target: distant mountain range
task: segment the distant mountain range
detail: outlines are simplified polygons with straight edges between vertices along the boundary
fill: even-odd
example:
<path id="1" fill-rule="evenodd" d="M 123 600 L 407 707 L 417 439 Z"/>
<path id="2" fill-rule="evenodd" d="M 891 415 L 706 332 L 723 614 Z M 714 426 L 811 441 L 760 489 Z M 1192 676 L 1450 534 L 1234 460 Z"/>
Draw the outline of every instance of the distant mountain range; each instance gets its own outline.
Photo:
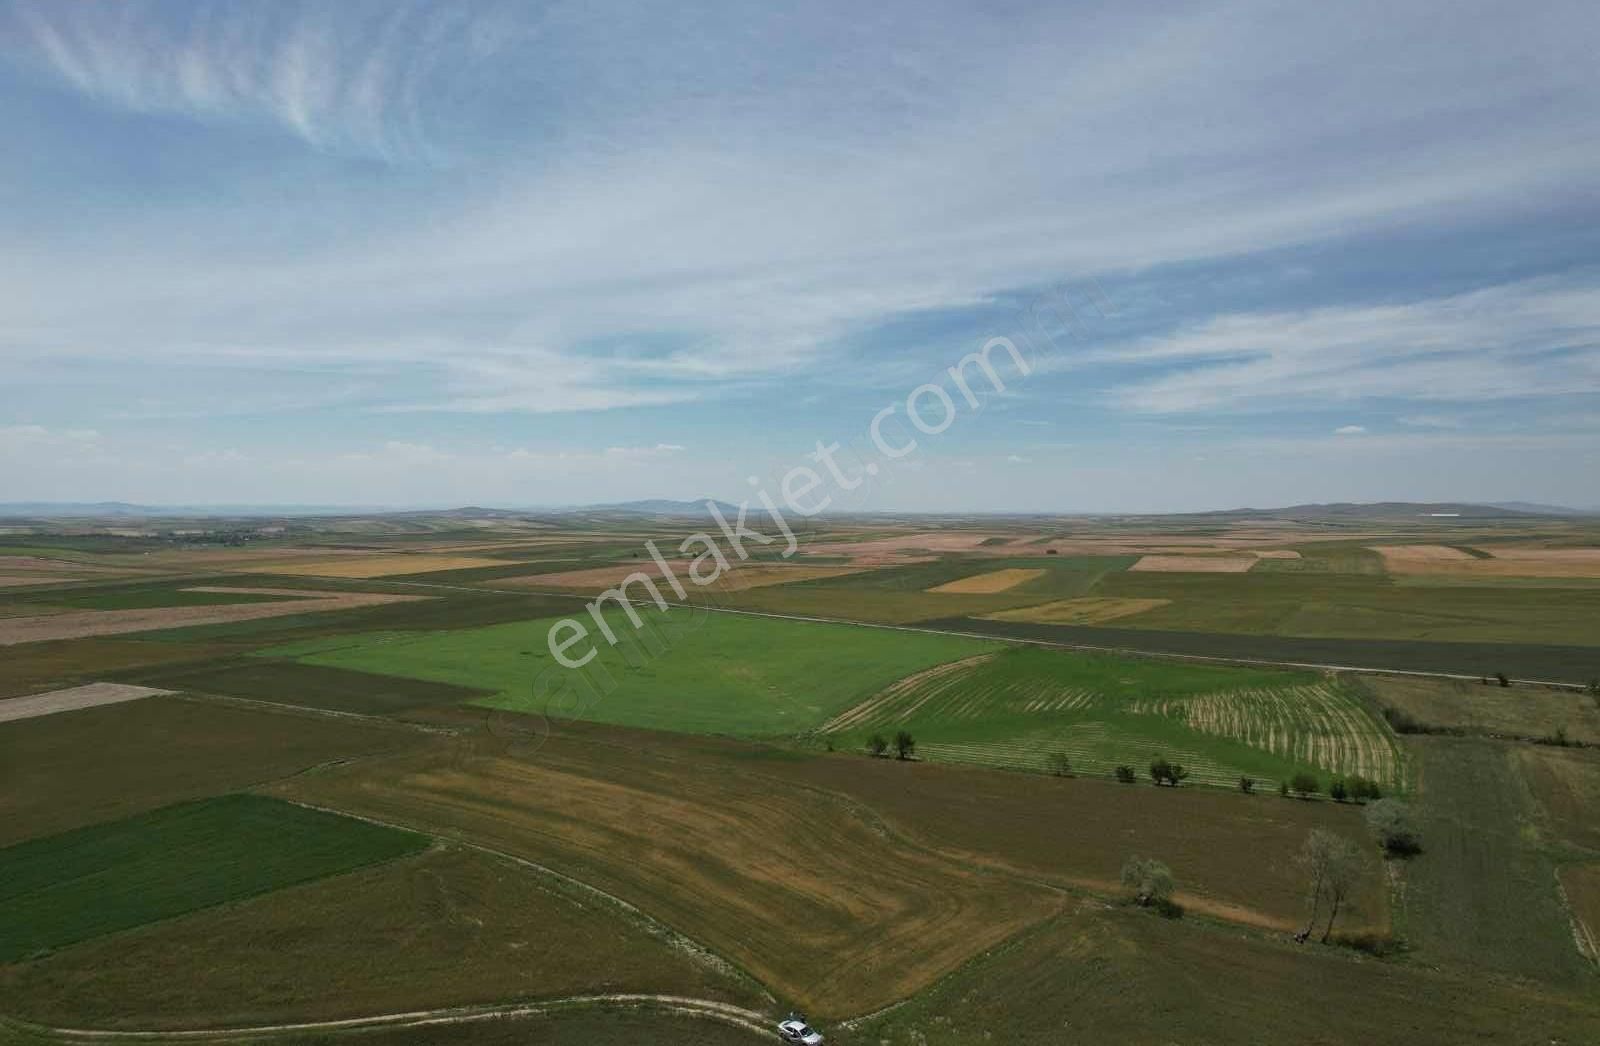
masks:
<path id="1" fill-rule="evenodd" d="M 1580 516 L 1590 514 L 1582 510 L 1517 502 L 1483 504 L 1475 503 L 1439 503 L 1380 502 L 1376 503 L 1317 503 L 1267 509 L 1246 508 L 1214 513 L 1195 514 L 1230 518 L 1410 520 L 1432 518 L 1495 519 L 1552 516 Z"/>

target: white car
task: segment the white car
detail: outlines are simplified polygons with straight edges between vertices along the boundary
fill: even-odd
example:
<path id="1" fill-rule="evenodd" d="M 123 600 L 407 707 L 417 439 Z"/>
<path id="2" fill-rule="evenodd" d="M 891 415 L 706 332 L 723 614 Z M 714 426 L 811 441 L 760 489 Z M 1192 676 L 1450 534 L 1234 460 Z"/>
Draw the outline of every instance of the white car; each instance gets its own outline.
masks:
<path id="1" fill-rule="evenodd" d="M 825 1041 L 823 1036 L 812 1028 L 801 1018 L 790 1018 L 779 1023 L 778 1028 L 780 1038 L 783 1042 L 803 1044 L 803 1046 L 817 1046 Z"/>

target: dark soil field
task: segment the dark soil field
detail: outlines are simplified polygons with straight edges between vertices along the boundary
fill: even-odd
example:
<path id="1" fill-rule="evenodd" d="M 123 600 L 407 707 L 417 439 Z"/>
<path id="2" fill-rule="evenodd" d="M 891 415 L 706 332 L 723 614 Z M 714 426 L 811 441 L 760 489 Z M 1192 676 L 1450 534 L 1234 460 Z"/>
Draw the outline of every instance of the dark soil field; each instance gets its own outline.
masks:
<path id="1" fill-rule="evenodd" d="M 151 685 L 203 694 L 217 694 L 343 712 L 386 715 L 435 704 L 457 704 L 492 695 L 493 691 L 442 683 L 264 658 L 246 658 L 214 667 L 154 672 L 142 677 Z"/>

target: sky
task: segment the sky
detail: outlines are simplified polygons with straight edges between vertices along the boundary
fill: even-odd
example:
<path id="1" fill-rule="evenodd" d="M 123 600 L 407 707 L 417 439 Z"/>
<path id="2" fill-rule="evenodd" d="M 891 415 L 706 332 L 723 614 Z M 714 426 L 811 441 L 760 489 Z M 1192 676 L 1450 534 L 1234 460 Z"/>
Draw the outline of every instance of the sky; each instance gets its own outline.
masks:
<path id="1" fill-rule="evenodd" d="M 833 491 L 836 510 L 1161 512 L 1330 501 L 1449 500 L 1600 504 L 1600 4 L 1582 2 L 1234 3 L 581 3 L 0 1 L 0 501 L 552 506 L 648 498 L 749 497 L 835 442 L 853 489 Z M 998 337 L 1019 349 L 991 354 L 1004 388 L 976 381 L 975 406 L 953 386 L 948 369 Z"/>

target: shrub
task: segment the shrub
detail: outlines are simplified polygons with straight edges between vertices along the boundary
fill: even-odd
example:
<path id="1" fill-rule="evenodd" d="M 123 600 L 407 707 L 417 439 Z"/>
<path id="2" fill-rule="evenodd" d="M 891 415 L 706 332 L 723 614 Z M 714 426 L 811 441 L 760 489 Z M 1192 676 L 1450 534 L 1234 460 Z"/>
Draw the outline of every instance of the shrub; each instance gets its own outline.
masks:
<path id="1" fill-rule="evenodd" d="M 905 760 L 912 758 L 915 751 L 915 742 L 912 735 L 908 731 L 900 730 L 896 735 L 894 744 L 896 752 L 896 759 Z"/>
<path id="2" fill-rule="evenodd" d="M 1306 771 L 1299 771 L 1293 775 L 1289 782 L 1289 787 L 1297 794 L 1303 798 L 1316 793 L 1320 791 L 1320 782 L 1316 776 Z"/>
<path id="3" fill-rule="evenodd" d="M 867 740 L 867 749 L 870 755 L 874 757 L 883 757 L 887 751 L 888 747 L 888 741 L 880 734 L 874 734 Z"/>
<path id="4" fill-rule="evenodd" d="M 1159 786 L 1165 784 L 1175 787 L 1189 775 L 1187 770 L 1180 764 L 1170 762 L 1163 757 L 1159 757 L 1150 764 L 1149 773 L 1154 783 Z"/>
<path id="5" fill-rule="evenodd" d="M 1345 782 L 1350 798 L 1360 802 L 1382 798 L 1382 789 L 1377 782 L 1358 775 L 1351 775 Z"/>
<path id="6" fill-rule="evenodd" d="M 1332 799 L 1337 802 L 1343 802 L 1348 798 L 1350 794 L 1344 779 L 1335 777 L 1331 782 L 1329 788 L 1329 794 Z"/>
<path id="7" fill-rule="evenodd" d="M 1600 702 L 1600 678 L 1596 678 L 1590 680 L 1586 688 L 1587 693 L 1598 702 Z"/>
<path id="8" fill-rule="evenodd" d="M 1130 891 L 1135 902 L 1142 906 L 1155 906 L 1163 908 L 1169 903 L 1174 889 L 1174 881 L 1170 870 L 1161 862 L 1132 855 L 1124 864 L 1121 873 L 1121 881 Z"/>
<path id="9" fill-rule="evenodd" d="M 1511 686 L 1511 682 L 1506 674 L 1502 672 L 1497 672 L 1496 677 L 1499 686 L 1503 688 L 1508 688 Z"/>
<path id="10" fill-rule="evenodd" d="M 1408 713 L 1402 710 L 1387 705 L 1382 708 L 1383 716 L 1393 730 L 1401 734 L 1424 733 L 1424 727 Z"/>
<path id="11" fill-rule="evenodd" d="M 1287 797 L 1290 795 L 1290 786 L 1288 781 L 1284 780 L 1280 780 L 1278 788 L 1280 796 Z"/>
<path id="12" fill-rule="evenodd" d="M 1382 799 L 1368 805 L 1365 816 L 1367 823 L 1377 836 L 1386 853 L 1393 857 L 1409 857 L 1421 852 L 1422 846 L 1409 809 L 1404 803 L 1394 799 Z"/>
<path id="13" fill-rule="evenodd" d="M 1117 780 L 1122 783 L 1131 784 L 1136 781 L 1136 774 L 1133 768 L 1127 765 L 1120 765 L 1115 768 L 1114 774 Z"/>
<path id="14" fill-rule="evenodd" d="M 1238 783 L 1240 791 L 1245 794 L 1252 794 L 1256 783 L 1254 779 L 1248 776 L 1241 776 Z"/>
<path id="15" fill-rule="evenodd" d="M 1065 752 L 1057 751 L 1049 754 L 1046 758 L 1047 769 L 1056 776 L 1061 777 L 1071 776 L 1071 761 Z"/>

